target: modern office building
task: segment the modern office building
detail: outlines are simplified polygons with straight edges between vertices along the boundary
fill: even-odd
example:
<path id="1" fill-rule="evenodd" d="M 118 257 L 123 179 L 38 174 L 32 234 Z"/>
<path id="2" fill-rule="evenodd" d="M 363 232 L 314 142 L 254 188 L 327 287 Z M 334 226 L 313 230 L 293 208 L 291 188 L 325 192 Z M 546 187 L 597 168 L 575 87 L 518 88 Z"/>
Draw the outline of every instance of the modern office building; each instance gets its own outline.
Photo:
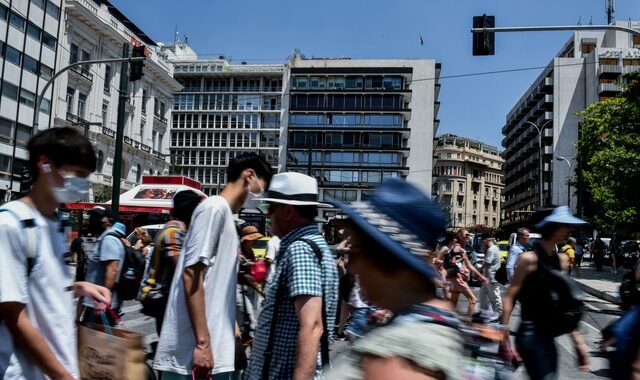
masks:
<path id="1" fill-rule="evenodd" d="M 20 176 L 28 158 L 26 144 L 33 133 L 34 112 L 36 97 L 43 89 L 46 83 L 53 75 L 60 52 L 59 42 L 61 31 L 61 0 L 48 0 L 16 1 L 0 0 L 0 189 L 0 204 L 12 195 L 16 196 L 20 189 Z M 51 121 L 51 109 L 52 89 L 45 96 L 37 115 L 40 125 L 49 125 Z"/>
<path id="2" fill-rule="evenodd" d="M 449 228 L 454 230 L 479 225 L 483 225 L 496 228 L 500 226 L 503 197 L 502 193 L 504 189 L 502 168 L 504 164 L 504 160 L 500 155 L 497 148 L 474 140 L 450 134 L 446 134 L 435 139 L 434 155 L 433 188 L 432 193 L 439 201 L 449 217 Z"/>
<path id="3" fill-rule="evenodd" d="M 199 59 L 196 53 L 186 44 L 175 44 L 162 47 L 162 52 L 175 66 L 175 79 L 184 86 L 181 92 L 174 94 L 171 128 L 171 146 L 172 168 L 179 174 L 198 180 L 203 186 L 202 191 L 209 195 L 218 194 L 226 183 L 226 167 L 231 159 L 244 152 L 255 152 L 263 155 L 276 168 L 278 164 L 278 151 L 282 113 L 282 83 L 284 66 L 280 64 L 269 65 L 233 64 L 223 56 L 213 59 Z"/>
<path id="4" fill-rule="evenodd" d="M 283 119 L 279 169 L 310 174 L 318 179 L 321 200 L 333 199 L 349 202 L 363 200 L 373 188 L 387 178 L 404 178 L 416 184 L 427 193 L 431 192 L 433 138 L 438 125 L 437 121 L 440 65 L 432 60 L 386 60 L 308 59 L 296 52 L 286 65 L 284 88 L 289 96 L 285 96 L 283 103 L 285 115 Z M 324 217 L 331 217 L 335 211 L 325 210 Z"/>
<path id="5" fill-rule="evenodd" d="M 57 66 L 58 70 L 72 63 L 80 61 L 116 58 L 122 57 L 123 45 L 137 46 L 144 45 L 146 57 L 142 79 L 130 83 L 128 91 L 129 97 L 125 107 L 125 119 L 121 182 L 121 190 L 128 190 L 140 183 L 142 175 L 166 174 L 169 170 L 169 121 L 171 114 L 172 94 L 183 87 L 173 78 L 173 65 L 160 56 L 157 44 L 138 27 L 107 0 L 64 0 L 64 31 L 60 36 L 61 47 Z M 98 168 L 91 178 L 92 185 L 88 200 L 110 200 L 114 159 L 121 63 L 107 63 L 74 67 L 56 81 L 55 126 L 74 126 L 84 131 L 96 147 L 98 158 Z"/>
<path id="6" fill-rule="evenodd" d="M 568 188 L 568 178 L 579 179 L 576 173 L 577 166 L 575 145 L 579 135 L 580 116 L 576 114 L 591 104 L 619 93 L 625 80 L 623 74 L 640 70 L 640 38 L 624 32 L 608 31 L 604 32 L 575 32 L 507 115 L 505 124 L 502 130 L 505 163 L 505 196 L 503 228 L 510 231 L 521 225 L 540 204 L 570 205 L 574 212 L 580 212 L 580 196 L 574 187 Z M 617 22 L 623 26 L 640 29 L 640 22 Z M 542 140 L 539 148 L 539 135 Z"/>

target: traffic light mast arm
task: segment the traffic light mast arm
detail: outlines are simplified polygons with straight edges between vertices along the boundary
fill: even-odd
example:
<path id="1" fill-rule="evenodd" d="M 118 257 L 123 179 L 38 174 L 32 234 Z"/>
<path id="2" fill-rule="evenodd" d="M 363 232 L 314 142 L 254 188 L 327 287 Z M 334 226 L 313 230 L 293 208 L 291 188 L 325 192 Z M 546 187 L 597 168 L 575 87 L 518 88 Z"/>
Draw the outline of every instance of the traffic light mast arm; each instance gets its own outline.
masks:
<path id="1" fill-rule="evenodd" d="M 127 58 L 123 58 L 105 59 L 95 60 L 81 61 L 73 63 L 59 70 L 45 85 L 39 96 L 37 97 L 35 106 L 34 110 L 33 125 L 32 133 L 34 134 L 37 133 L 39 122 L 39 112 L 42 101 L 46 93 L 49 88 L 53 83 L 55 79 L 68 70 L 72 68 L 77 66 L 104 63 L 122 62 L 129 61 L 141 61 L 147 58 L 144 57 L 131 57 Z"/>
<path id="2" fill-rule="evenodd" d="M 565 25 L 563 26 L 533 26 L 511 27 L 478 28 L 472 28 L 471 33 L 515 32 L 536 31 L 550 31 L 573 30 L 613 30 L 625 32 L 633 35 L 640 36 L 640 31 L 631 28 L 615 25 Z"/>

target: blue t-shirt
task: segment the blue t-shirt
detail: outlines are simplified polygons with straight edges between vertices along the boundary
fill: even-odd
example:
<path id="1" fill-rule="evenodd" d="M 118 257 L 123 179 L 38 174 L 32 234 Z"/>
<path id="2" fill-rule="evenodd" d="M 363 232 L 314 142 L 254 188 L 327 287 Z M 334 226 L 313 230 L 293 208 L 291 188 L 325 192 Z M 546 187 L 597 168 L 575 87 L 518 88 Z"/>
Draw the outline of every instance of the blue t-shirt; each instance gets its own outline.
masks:
<path id="1" fill-rule="evenodd" d="M 118 232 L 113 229 L 109 229 L 100 236 L 93 252 L 89 253 L 89 263 L 85 280 L 94 284 L 104 286 L 105 280 L 105 272 L 107 262 L 114 261 L 119 261 L 121 266 L 125 253 L 124 243 L 119 238 L 109 233 Z M 111 305 L 114 308 L 117 304 L 117 298 L 114 292 Z M 94 307 L 92 300 L 85 300 L 84 303 L 85 306 Z M 121 267 L 116 276 L 118 279 Z"/>

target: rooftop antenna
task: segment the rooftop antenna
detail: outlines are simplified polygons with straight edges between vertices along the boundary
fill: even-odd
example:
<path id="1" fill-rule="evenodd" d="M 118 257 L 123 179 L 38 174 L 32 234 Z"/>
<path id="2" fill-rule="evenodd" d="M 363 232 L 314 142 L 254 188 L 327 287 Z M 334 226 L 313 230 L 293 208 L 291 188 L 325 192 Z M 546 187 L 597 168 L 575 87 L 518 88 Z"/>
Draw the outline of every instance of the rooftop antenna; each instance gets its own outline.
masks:
<path id="1" fill-rule="evenodd" d="M 589 25 L 593 25 L 593 17 L 591 16 L 589 20 Z"/>
<path id="2" fill-rule="evenodd" d="M 610 26 L 613 23 L 614 19 L 613 13 L 614 15 L 615 0 L 605 0 L 605 6 L 607 14 L 607 21 Z"/>
<path id="3" fill-rule="evenodd" d="M 185 34 L 184 39 L 184 44 L 187 45 L 188 45 L 188 40 L 189 36 Z"/>
<path id="4" fill-rule="evenodd" d="M 176 24 L 174 31 L 174 44 L 178 44 L 179 42 L 179 37 L 178 28 Z"/>

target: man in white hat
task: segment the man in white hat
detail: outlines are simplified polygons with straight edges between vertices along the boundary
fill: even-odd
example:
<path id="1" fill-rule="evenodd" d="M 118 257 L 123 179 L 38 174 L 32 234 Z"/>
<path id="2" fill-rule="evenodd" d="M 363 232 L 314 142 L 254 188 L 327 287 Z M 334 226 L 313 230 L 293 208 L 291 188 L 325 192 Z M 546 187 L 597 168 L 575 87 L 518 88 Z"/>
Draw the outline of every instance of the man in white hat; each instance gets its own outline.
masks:
<path id="1" fill-rule="evenodd" d="M 259 317 L 252 353 L 246 375 L 247 379 L 307 379 L 320 377 L 322 366 L 328 363 L 328 332 L 332 330 L 336 311 L 338 279 L 335 263 L 328 245 L 313 222 L 317 214 L 317 207 L 325 206 L 318 202 L 317 182 L 314 178 L 298 173 L 283 173 L 274 175 L 266 197 L 261 199 L 269 205 L 268 214 L 271 218 L 272 232 L 281 239 L 280 250 L 275 262 L 275 270 L 267 285 L 265 305 Z"/>

